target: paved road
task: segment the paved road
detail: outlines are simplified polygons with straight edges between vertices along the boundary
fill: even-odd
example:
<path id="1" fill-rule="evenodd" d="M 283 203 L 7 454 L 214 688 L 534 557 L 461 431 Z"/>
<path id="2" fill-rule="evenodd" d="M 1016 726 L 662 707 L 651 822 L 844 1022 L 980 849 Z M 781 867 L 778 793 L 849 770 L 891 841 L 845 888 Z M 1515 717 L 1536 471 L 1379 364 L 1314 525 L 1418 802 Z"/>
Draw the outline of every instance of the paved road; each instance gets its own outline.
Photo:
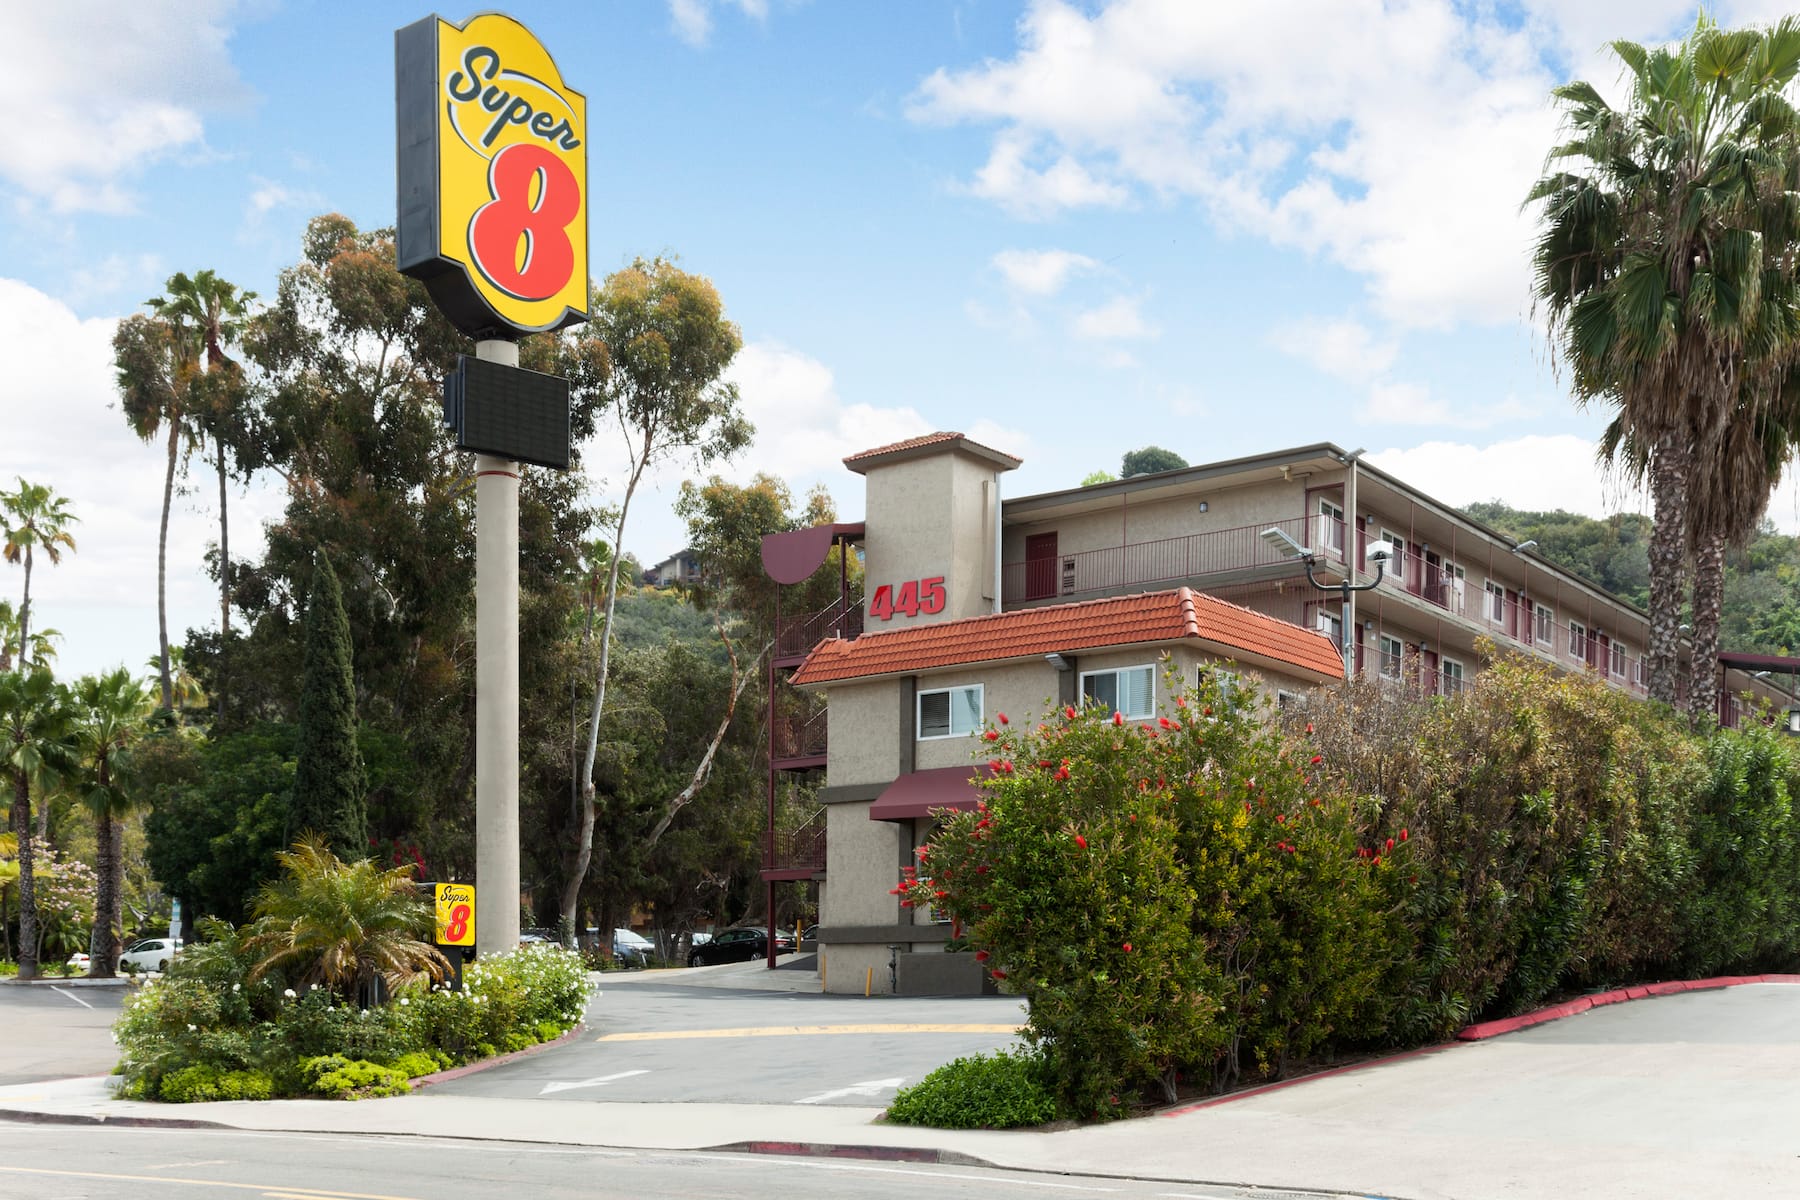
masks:
<path id="1" fill-rule="evenodd" d="M 40 1080 L 109 1073 L 119 1058 L 110 1038 L 110 1027 L 117 1017 L 125 994 L 125 988 L 40 983 L 29 985 L 8 984 L 0 987 L 0 1086 Z"/>
<path id="2" fill-rule="evenodd" d="M 618 1151 L 446 1139 L 9 1125 L 0 1121 L 0 1195 L 46 1200 L 176 1200 L 188 1197 L 275 1197 L 281 1200 L 490 1200 L 498 1194 L 545 1200 L 655 1200 L 728 1196 L 744 1200 L 791 1200 L 795 1197 L 829 1197 L 833 1200 L 959 1200 L 1043 1196 L 1236 1200 L 1248 1194 L 1239 1190 L 967 1167 L 668 1151 Z"/>
<path id="3" fill-rule="evenodd" d="M 434 1092 L 459 1095 L 577 1101 L 884 1105 L 902 1083 L 913 1083 L 950 1059 L 1019 1043 L 1014 1031 L 1024 1020 L 1024 1004 L 1012 997 L 865 998 L 687 986 L 676 971 L 666 984 L 650 976 L 607 980 L 588 1010 L 588 1029 L 577 1042 L 434 1087 Z"/>

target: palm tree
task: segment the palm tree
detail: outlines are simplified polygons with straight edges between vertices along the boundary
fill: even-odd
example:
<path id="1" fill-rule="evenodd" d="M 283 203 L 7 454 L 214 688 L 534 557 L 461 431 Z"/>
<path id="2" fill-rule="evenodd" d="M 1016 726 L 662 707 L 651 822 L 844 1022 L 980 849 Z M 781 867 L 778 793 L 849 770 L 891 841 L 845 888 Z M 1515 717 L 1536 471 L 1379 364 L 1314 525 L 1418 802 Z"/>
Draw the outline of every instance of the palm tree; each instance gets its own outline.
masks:
<path id="1" fill-rule="evenodd" d="M 30 824 L 30 803 L 33 786 L 41 791 L 74 770 L 77 752 L 73 710 L 65 690 L 47 671 L 35 670 L 28 674 L 16 672 L 0 675 L 0 784 L 12 785 L 11 828 L 16 837 L 20 919 L 19 974 L 23 980 L 37 975 L 38 918 L 34 874 L 35 843 Z"/>
<path id="2" fill-rule="evenodd" d="M 0 959 L 11 960 L 12 952 L 8 914 L 10 906 L 10 892 L 19 879 L 18 850 L 18 836 L 9 832 L 0 835 Z"/>
<path id="3" fill-rule="evenodd" d="M 261 956 L 249 976 L 255 980 L 275 969 L 302 985 L 318 983 L 366 1004 L 375 998 L 378 980 L 392 990 L 423 974 L 440 981 L 451 971 L 443 954 L 419 936 L 430 929 L 431 912 L 412 881 L 412 865 L 383 871 L 370 859 L 347 864 L 336 858 L 322 838 L 308 837 L 277 857 L 285 876 L 262 887 L 255 904 L 254 934 L 246 946 Z"/>
<path id="4" fill-rule="evenodd" d="M 1705 17 L 1676 48 L 1651 50 L 1622 40 L 1611 47 L 1626 69 L 1631 92 L 1628 107 L 1615 111 L 1588 82 L 1575 81 L 1554 90 L 1570 137 L 1548 155 L 1553 169 L 1533 187 L 1526 203 L 1543 202 L 1542 228 L 1534 254 L 1534 294 L 1548 317 L 1553 354 L 1569 372 L 1577 404 L 1599 401 L 1617 408 L 1618 439 L 1641 447 L 1656 512 L 1650 555 L 1649 691 L 1653 698 L 1674 703 L 1679 689 L 1677 636 L 1689 553 L 1688 493 L 1692 479 L 1711 469 L 1733 409 L 1749 386 L 1753 408 L 1768 401 L 1756 373 L 1743 373 L 1744 356 L 1768 340 L 1764 317 L 1791 297 L 1764 297 L 1765 283 L 1791 290 L 1795 215 L 1783 195 L 1792 185 L 1793 148 L 1800 120 L 1781 93 L 1800 67 L 1800 21 L 1787 17 L 1766 30 L 1721 31 Z"/>
<path id="5" fill-rule="evenodd" d="M 159 536 L 158 565 L 158 606 L 161 703 L 166 710 L 174 705 L 170 675 L 166 593 L 166 562 L 168 527 L 175 479 L 187 450 L 199 438 L 197 407 L 202 389 L 196 387 L 202 343 L 198 329 L 181 319 L 134 315 L 121 322 L 113 340 L 116 374 L 125 415 L 134 433 L 147 442 L 166 430 L 167 459 Z"/>
<path id="6" fill-rule="evenodd" d="M 200 681 L 186 668 L 184 660 L 185 652 L 182 647 L 170 647 L 169 653 L 173 707 L 180 711 L 205 706 L 208 702 L 208 697 Z M 160 656 L 152 655 L 145 663 L 153 675 L 161 670 Z"/>
<path id="7" fill-rule="evenodd" d="M 66 498 L 57 495 L 47 485 L 32 484 L 19 477 L 17 492 L 0 493 L 0 516 L 4 516 L 4 541 L 0 554 L 9 563 L 22 564 L 24 568 L 23 594 L 18 613 L 18 672 L 26 672 L 28 652 L 35 647 L 30 634 L 30 587 L 35 551 L 40 548 L 53 566 L 60 563 L 63 549 L 75 550 L 75 541 L 66 528 L 78 520 L 68 509 Z"/>
<path id="8" fill-rule="evenodd" d="M 103 676 L 82 678 L 74 687 L 72 697 L 78 713 L 77 732 L 82 771 L 83 799 L 95 817 L 97 889 L 94 920 L 89 945 L 89 974 L 95 977 L 111 977 L 114 971 L 115 945 L 122 931 L 123 860 L 118 819 L 133 805 L 133 793 L 129 787 L 128 751 L 145 729 L 154 706 L 151 696 L 127 669 L 121 667 Z"/>
<path id="9" fill-rule="evenodd" d="M 22 663 L 27 648 L 32 660 L 42 665 L 54 661 L 57 652 L 54 643 L 63 636 L 58 629 L 43 629 L 29 634 L 28 644 L 21 636 L 21 627 L 17 611 L 9 600 L 0 600 L 0 672 L 12 671 L 16 662 Z"/>
<path id="10" fill-rule="evenodd" d="M 195 407 L 198 429 L 212 440 L 217 467 L 220 509 L 220 594 L 221 616 L 220 668 L 214 712 L 223 717 L 225 704 L 224 666 L 229 650 L 230 620 L 230 572 L 227 451 L 230 444 L 240 440 L 243 390 L 241 369 L 225 354 L 225 345 L 239 338 L 255 295 L 221 279 L 209 268 L 191 277 L 179 272 L 166 281 L 166 296 L 147 301 L 148 307 L 166 322 L 196 330 L 206 358 L 206 375 L 197 382 L 204 392 Z"/>

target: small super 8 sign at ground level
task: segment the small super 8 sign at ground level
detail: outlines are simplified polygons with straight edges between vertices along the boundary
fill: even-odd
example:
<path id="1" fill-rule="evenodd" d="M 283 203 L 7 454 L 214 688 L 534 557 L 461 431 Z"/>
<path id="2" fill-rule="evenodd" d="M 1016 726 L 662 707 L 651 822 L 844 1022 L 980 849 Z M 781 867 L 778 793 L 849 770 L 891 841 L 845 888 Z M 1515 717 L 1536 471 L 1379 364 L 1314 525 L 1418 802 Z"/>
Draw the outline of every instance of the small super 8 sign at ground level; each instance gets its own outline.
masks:
<path id="1" fill-rule="evenodd" d="M 440 883 L 435 885 L 435 931 L 434 942 L 439 945 L 460 946 L 473 946 L 475 942 L 475 889 L 473 885 Z"/>
<path id="2" fill-rule="evenodd" d="M 557 329 L 586 319 L 588 298 L 586 97 L 567 86 L 548 51 L 522 24 L 508 16 L 488 12 L 459 27 L 434 15 L 396 33 L 399 218 L 396 241 L 399 270 L 424 280 L 440 310 L 462 331 L 477 338 Z"/>

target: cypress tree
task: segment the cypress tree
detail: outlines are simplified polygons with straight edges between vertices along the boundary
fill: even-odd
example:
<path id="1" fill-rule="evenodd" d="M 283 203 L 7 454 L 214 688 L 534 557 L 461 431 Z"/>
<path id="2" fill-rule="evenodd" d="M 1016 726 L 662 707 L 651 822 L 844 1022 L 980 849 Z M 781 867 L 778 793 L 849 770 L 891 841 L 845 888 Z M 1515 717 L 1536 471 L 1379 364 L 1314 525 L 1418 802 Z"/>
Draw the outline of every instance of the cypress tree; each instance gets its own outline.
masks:
<path id="1" fill-rule="evenodd" d="M 299 740 L 294 789 L 288 831 L 290 841 L 310 832 L 320 834 L 343 860 L 354 861 L 368 857 L 365 800 L 367 782 L 358 746 L 350 633 L 337 578 L 324 552 L 317 553 L 306 614 L 302 690 L 299 715 Z"/>

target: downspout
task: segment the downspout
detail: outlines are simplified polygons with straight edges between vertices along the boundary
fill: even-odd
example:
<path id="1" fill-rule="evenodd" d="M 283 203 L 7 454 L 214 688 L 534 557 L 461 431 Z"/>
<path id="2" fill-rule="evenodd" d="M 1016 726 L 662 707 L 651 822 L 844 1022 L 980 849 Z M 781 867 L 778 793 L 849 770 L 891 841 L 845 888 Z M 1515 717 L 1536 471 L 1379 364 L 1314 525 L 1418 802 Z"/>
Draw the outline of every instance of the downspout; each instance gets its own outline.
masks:
<path id="1" fill-rule="evenodd" d="M 993 573 L 992 612 L 997 614 L 1003 611 L 1003 570 L 1002 555 L 1003 543 L 1002 522 L 1001 475 L 996 471 L 993 481 Z"/>

